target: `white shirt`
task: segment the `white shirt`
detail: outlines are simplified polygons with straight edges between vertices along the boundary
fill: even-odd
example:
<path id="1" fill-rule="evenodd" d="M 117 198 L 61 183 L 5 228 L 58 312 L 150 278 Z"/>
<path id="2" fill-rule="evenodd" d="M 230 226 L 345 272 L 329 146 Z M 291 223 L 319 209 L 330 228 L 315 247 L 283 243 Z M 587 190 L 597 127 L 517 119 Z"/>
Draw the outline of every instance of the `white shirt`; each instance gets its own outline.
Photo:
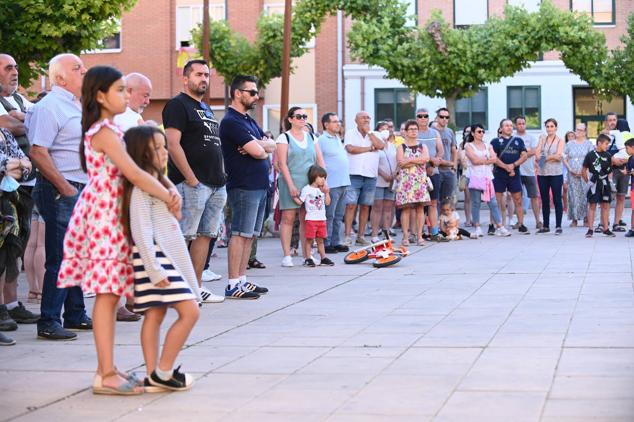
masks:
<path id="1" fill-rule="evenodd" d="M 305 221 L 326 221 L 326 215 L 325 194 L 318 188 L 310 186 L 312 185 L 307 185 L 302 188 L 300 195 L 300 199 L 304 204 L 306 211 Z"/>
<path id="2" fill-rule="evenodd" d="M 520 165 L 520 172 L 521 176 L 535 176 L 535 155 L 529 157 L 525 162 Z M 527 132 L 523 133 L 525 134 L 520 135 L 515 132 L 515 135 L 523 140 L 526 147 L 534 150 L 537 146 L 540 140 L 535 137 Z"/>
<path id="3" fill-rule="evenodd" d="M 378 151 L 370 151 L 358 154 L 348 154 L 349 167 L 350 175 L 358 175 L 371 178 L 376 178 L 378 174 L 379 156 Z M 358 129 L 354 128 L 346 131 L 344 142 L 344 145 L 349 145 L 361 147 L 370 147 L 372 143 L 368 135 L 362 136 Z"/>
<path id="4" fill-rule="evenodd" d="M 11 94 L 11 96 L 5 97 L 3 98 L 12 105 L 16 110 L 21 111 L 19 105 L 15 100 Z M 34 104 L 32 103 L 28 100 L 22 95 L 18 93 L 18 94 L 21 98 L 24 104 L 25 110 L 26 111 L 28 111 Z M 0 116 L 8 114 L 8 113 L 2 104 L 0 104 Z"/>
<path id="5" fill-rule="evenodd" d="M 125 112 L 117 115 L 113 119 L 115 124 L 120 127 L 123 132 L 125 132 L 130 128 L 138 126 L 140 120 L 142 121 L 143 119 L 141 115 L 133 110 L 129 107 L 127 107 Z"/>

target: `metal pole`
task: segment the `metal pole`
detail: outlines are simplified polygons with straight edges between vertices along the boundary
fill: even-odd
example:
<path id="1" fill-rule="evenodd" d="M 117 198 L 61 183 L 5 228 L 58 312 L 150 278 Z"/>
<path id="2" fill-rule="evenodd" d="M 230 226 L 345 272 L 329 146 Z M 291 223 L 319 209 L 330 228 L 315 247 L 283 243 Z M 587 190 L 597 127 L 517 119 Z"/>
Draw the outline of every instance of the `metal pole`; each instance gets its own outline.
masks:
<path id="1" fill-rule="evenodd" d="M 285 0 L 284 23 L 284 42 L 283 46 L 281 92 L 280 117 L 280 132 L 283 132 L 283 124 L 284 118 L 289 106 L 289 88 L 290 66 L 291 35 L 292 27 L 291 16 L 292 18 L 292 0 Z"/>
<path id="2" fill-rule="evenodd" d="M 203 0 L 203 35 L 203 58 L 208 65 L 210 65 L 210 42 L 209 13 L 209 0 Z M 208 104 L 210 103 L 210 88 L 209 86 L 205 94 L 204 93 L 203 101 Z"/>
<path id="3" fill-rule="evenodd" d="M 230 94 L 229 96 L 229 86 L 228 86 L 226 81 L 224 81 L 224 105 L 225 111 L 228 107 Z M 228 13 L 228 0 L 224 0 L 224 15 L 225 21 L 229 22 L 228 21 L 229 14 Z"/>

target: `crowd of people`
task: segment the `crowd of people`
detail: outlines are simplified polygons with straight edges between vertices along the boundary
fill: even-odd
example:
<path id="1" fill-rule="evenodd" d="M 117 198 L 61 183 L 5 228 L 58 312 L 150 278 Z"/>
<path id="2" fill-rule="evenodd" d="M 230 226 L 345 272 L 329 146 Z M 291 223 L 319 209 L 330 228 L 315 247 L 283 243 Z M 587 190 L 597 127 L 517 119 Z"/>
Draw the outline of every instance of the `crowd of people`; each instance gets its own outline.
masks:
<path id="1" fill-rule="evenodd" d="M 587 225 L 587 236 L 627 231 L 621 216 L 634 169 L 634 142 L 625 121 L 610 112 L 595 145 L 588 139 L 584 123 L 560 138 L 556 119 L 545 120 L 543 134 L 537 138 L 527 133 L 523 115 L 501 120 L 496 137 L 486 142 L 484 126 L 478 122 L 464 128 L 460 143 L 450 125 L 450 111 L 443 107 L 433 113 L 423 106 L 397 130 L 390 119 L 371 124 L 369 112 L 357 112 L 354 126 L 344 132 L 338 115 L 330 111 L 321 117 L 321 135 L 310 125 L 306 109 L 291 106 L 283 120 L 285 130 L 275 140 L 249 115 L 260 99 L 256 77 L 236 75 L 229 89 L 231 103 L 220 122 L 203 99 L 209 87 L 210 69 L 203 60 L 192 60 L 183 67 L 182 92 L 167 102 L 162 113 L 162 128 L 141 116 L 151 100 L 152 82 L 139 72 L 126 75 L 109 66 L 96 66 L 87 71 L 80 58 L 72 54 L 56 55 L 49 63 L 50 92 L 31 102 L 18 92 L 18 66 L 11 56 L 0 53 L 0 274 L 0 345 L 16 344 L 4 332 L 17 329 L 19 324 L 37 324 L 37 337 L 46 340 L 74 340 L 78 331 L 93 331 L 98 363 L 92 391 L 98 394 L 132 395 L 150 391 L 190 389 L 193 377 L 174 368 L 175 359 L 199 317 L 199 305 L 232 299 L 258 299 L 269 290 L 247 277 L 247 269 L 265 267 L 256 257 L 257 239 L 269 214 L 279 225 L 283 267 L 294 267 L 293 256 L 301 251 L 304 267 L 336 265 L 327 255 L 348 252 L 353 245 L 364 247 L 402 232 L 402 246 L 484 237 L 479 214 L 484 201 L 490 210 L 487 234 L 508 237 L 514 229 L 521 235 L 531 234 L 524 221 L 524 209 L 531 209 L 536 221 L 535 234 L 550 233 L 551 201 L 555 212 L 554 235 L 562 234 L 563 213 L 566 208 L 572 226 Z M 144 315 L 140 336 L 148 374 L 142 378 L 116 370 L 113 357 L 115 321 L 137 321 Z M 213 294 L 202 282 L 222 278 L 208 266 L 223 226 L 228 237 L 227 280 L 223 294 Z M 17 281 L 23 263 L 29 285 L 28 302 L 40 304 L 40 315 L 29 311 L 17 297 Z M 160 351 L 160 328 L 169 306 L 179 315 L 168 331 Z M 464 198 L 464 225 L 455 207 L 461 191 Z M 95 297 L 92 318 L 87 315 L 84 298 Z M 608 222 L 613 192 L 617 194 L 613 225 Z M 600 204 L 600 224 L 594 229 L 596 205 Z"/>

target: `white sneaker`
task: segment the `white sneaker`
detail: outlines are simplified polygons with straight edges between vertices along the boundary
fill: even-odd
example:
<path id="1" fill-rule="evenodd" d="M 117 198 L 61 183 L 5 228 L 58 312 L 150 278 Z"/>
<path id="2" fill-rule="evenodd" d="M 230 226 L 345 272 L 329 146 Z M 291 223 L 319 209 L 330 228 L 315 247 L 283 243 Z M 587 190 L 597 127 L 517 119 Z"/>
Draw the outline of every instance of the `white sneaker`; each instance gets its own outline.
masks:
<path id="1" fill-rule="evenodd" d="M 356 243 L 357 245 L 366 246 L 370 245 L 370 242 L 364 237 L 357 237 L 356 239 Z"/>
<path id="2" fill-rule="evenodd" d="M 347 238 L 346 236 L 343 244 L 346 246 L 352 246 L 352 238 L 349 236 L 347 236 Z"/>
<path id="3" fill-rule="evenodd" d="M 282 261 L 281 266 L 284 267 L 293 267 L 294 265 L 291 256 L 285 256 Z"/>
<path id="4" fill-rule="evenodd" d="M 475 233 L 476 237 L 483 237 L 483 234 L 480 226 L 479 225 L 476 229 Z"/>
<path id="5" fill-rule="evenodd" d="M 496 229 L 496 236 L 505 237 L 511 236 L 511 233 L 506 229 L 507 228 L 503 226 Z"/>
<path id="6" fill-rule="evenodd" d="M 377 236 L 373 237 L 371 239 L 372 244 L 373 243 L 377 243 L 381 241 L 381 239 Z"/>
<path id="7" fill-rule="evenodd" d="M 478 237 L 477 233 L 471 233 L 470 235 L 470 239 L 477 239 Z"/>
<path id="8" fill-rule="evenodd" d="M 217 295 L 212 293 L 212 292 L 205 288 L 201 288 L 200 291 L 203 303 L 220 303 L 224 302 L 225 298 L 224 296 Z"/>
<path id="9" fill-rule="evenodd" d="M 213 272 L 211 269 L 208 269 L 203 271 L 202 276 L 201 278 L 203 282 L 207 282 L 214 281 L 222 279 L 222 276 Z"/>

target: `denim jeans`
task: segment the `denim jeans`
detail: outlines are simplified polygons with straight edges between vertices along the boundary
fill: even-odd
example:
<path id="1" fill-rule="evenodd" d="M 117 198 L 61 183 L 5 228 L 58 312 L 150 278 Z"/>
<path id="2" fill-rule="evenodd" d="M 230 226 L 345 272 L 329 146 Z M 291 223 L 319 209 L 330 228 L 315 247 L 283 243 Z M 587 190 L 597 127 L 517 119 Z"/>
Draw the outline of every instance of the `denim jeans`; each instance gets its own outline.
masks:
<path id="1" fill-rule="evenodd" d="M 44 280 L 43 284 L 41 306 L 41 316 L 38 322 L 38 329 L 47 329 L 61 324 L 60 314 L 64 306 L 64 320 L 72 325 L 80 324 L 86 317 L 83 295 L 80 287 L 57 289 L 57 277 L 63 256 L 63 243 L 66 230 L 70 220 L 73 209 L 83 186 L 77 183 L 70 182 L 78 191 L 78 195 L 71 197 L 60 196 L 56 188 L 47 180 L 39 175 L 33 191 L 33 198 L 38 209 L 45 222 L 45 251 L 46 255 Z"/>
<path id="2" fill-rule="evenodd" d="M 563 209 L 562 197 L 563 181 L 563 175 L 557 175 L 555 176 L 538 176 L 538 181 L 542 204 L 542 212 L 543 224 L 545 228 L 549 228 L 550 216 L 550 192 L 552 191 L 553 202 L 555 207 L 556 221 L 556 228 L 560 228 L 562 223 Z"/>
<path id="3" fill-rule="evenodd" d="M 325 246 L 337 246 L 341 244 L 340 234 L 346 207 L 346 196 L 347 186 L 340 186 L 342 187 L 330 188 L 330 196 L 331 200 L 330 205 L 326 206 L 327 230 L 328 237 L 325 242 Z"/>
<path id="4" fill-rule="evenodd" d="M 453 197 L 457 183 L 457 179 L 456 174 L 454 171 L 446 169 L 440 169 L 440 178 L 439 195 L 440 193 L 439 202 L 439 207 L 441 202 L 445 199 Z"/>
<path id="5" fill-rule="evenodd" d="M 480 224 L 480 217 L 481 197 L 482 191 L 475 189 L 469 189 L 471 197 L 471 202 L 472 220 L 474 224 Z M 487 204 L 491 213 L 493 221 L 497 224 L 501 224 L 501 218 L 500 211 L 495 197 L 494 195 Z"/>
<path id="6" fill-rule="evenodd" d="M 235 235 L 247 238 L 251 238 L 257 236 L 261 233 L 264 219 L 264 214 L 266 207 L 267 190 L 261 190 L 231 189 L 227 191 L 229 205 L 232 214 L 231 223 L 231 236 Z"/>
<path id="7" fill-rule="evenodd" d="M 177 185 L 177 189 L 183 199 L 182 206 L 182 218 L 180 222 L 181 229 L 186 240 L 192 240 L 199 236 L 212 237 L 217 237 L 220 226 L 222 213 L 227 200 L 227 194 L 225 186 L 217 187 L 210 187 L 200 183 L 195 187 L 191 187 L 184 182 Z"/>

